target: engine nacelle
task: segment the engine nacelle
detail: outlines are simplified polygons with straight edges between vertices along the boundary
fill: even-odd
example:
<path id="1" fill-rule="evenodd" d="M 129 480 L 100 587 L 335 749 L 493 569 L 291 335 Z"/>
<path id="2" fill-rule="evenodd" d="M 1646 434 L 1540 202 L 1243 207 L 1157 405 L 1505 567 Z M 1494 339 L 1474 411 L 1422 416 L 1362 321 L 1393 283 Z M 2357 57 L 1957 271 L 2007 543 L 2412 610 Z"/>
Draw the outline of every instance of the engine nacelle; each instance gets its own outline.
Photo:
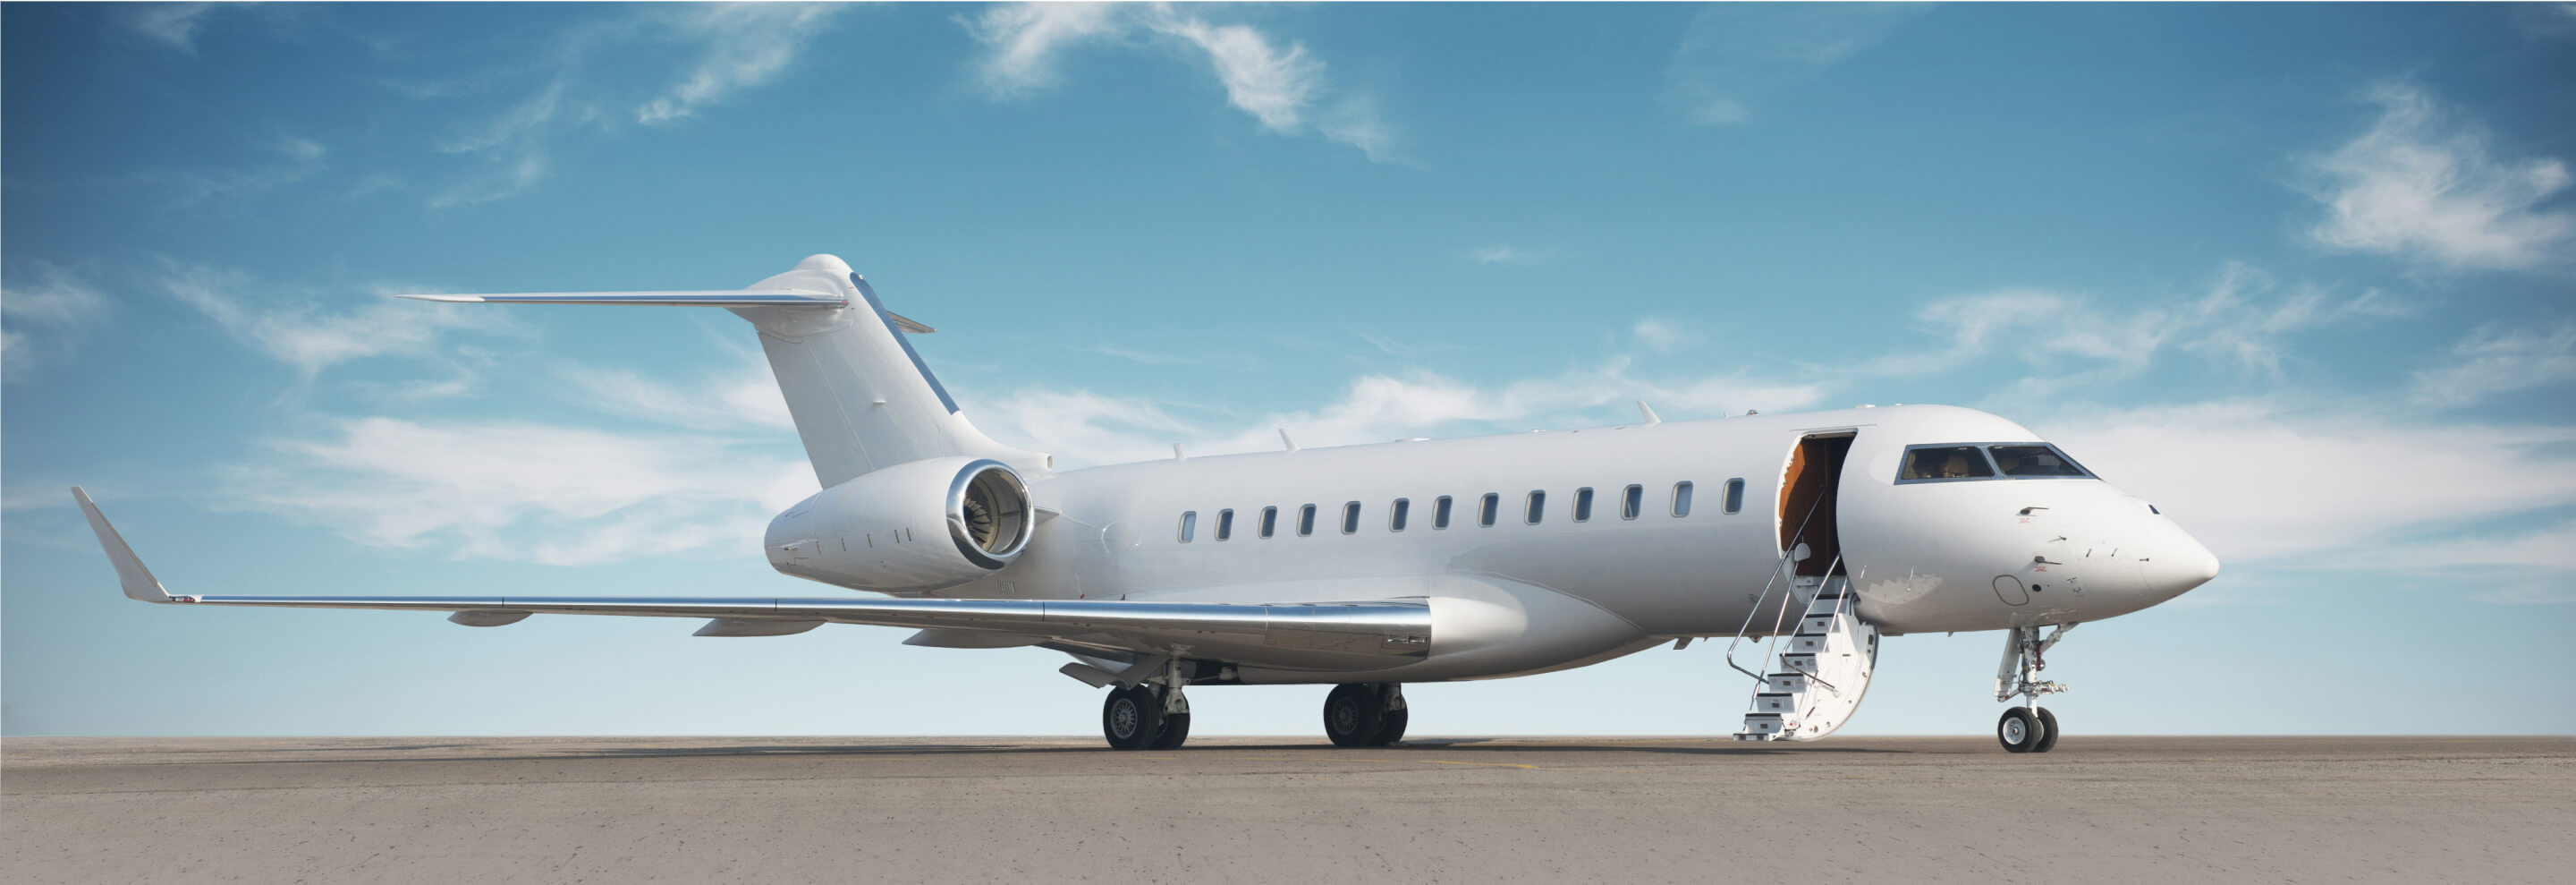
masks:
<path id="1" fill-rule="evenodd" d="M 798 577 L 882 593 L 922 593 L 966 583 L 1004 568 L 1021 553 L 1034 531 L 1034 514 L 1023 479 L 1001 461 L 953 457 L 907 463 L 864 474 L 811 496 L 771 520 L 764 540 L 768 558 L 775 570 Z"/>

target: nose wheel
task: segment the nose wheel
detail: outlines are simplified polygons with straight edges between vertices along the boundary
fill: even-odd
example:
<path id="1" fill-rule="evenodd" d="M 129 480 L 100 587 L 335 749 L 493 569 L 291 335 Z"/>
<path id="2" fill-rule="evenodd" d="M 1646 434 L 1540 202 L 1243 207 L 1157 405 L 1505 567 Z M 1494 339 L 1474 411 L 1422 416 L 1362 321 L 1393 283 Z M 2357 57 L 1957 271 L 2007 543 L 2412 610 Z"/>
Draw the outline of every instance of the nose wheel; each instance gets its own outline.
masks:
<path id="1" fill-rule="evenodd" d="M 2043 640 L 2038 626 L 2016 627 L 2008 631 L 2006 650 L 1998 672 L 1996 700 L 2005 701 L 2018 697 L 2027 698 L 2027 706 L 2012 706 L 1999 718 L 1996 729 L 1998 741 L 2010 753 L 2044 753 L 2052 750 L 2060 733 L 2056 717 L 2038 704 L 2040 696 L 2068 691 L 2068 687 L 2060 683 L 2041 680 L 2038 675 L 2045 669 L 2044 652 L 2055 644 L 2074 624 L 2061 624 Z"/>

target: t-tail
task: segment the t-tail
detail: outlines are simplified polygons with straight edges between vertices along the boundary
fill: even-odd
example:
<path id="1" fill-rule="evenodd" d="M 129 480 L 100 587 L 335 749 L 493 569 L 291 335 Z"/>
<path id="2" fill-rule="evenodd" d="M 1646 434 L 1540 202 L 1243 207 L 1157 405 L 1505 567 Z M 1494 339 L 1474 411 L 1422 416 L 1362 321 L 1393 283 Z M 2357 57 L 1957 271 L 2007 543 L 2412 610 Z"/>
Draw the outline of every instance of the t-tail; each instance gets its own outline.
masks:
<path id="1" fill-rule="evenodd" d="M 754 325 L 820 484 L 827 488 L 884 468 L 928 459 L 961 456 L 1001 461 L 1028 475 L 1050 470 L 1050 456 L 1010 448 L 987 437 L 964 417 L 956 403 L 905 336 L 935 330 L 887 311 L 866 280 L 835 255 L 806 257 L 793 269 L 740 290 L 422 295 L 403 296 L 441 302 L 724 307 Z"/>

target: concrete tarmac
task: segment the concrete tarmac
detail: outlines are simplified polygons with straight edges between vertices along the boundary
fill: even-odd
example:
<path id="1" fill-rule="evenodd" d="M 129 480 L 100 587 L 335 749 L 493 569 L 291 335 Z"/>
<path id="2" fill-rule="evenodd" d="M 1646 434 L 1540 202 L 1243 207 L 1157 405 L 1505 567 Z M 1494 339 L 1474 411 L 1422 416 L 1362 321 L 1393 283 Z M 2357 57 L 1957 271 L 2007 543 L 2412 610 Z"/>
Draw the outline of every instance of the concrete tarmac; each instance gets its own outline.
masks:
<path id="1" fill-rule="evenodd" d="M 1339 750 L 1312 739 L 1197 738 L 1183 751 L 1111 752 L 1094 739 L 672 738 L 174 739 L 14 738 L 0 752 L 0 879 L 9 882 L 1387 882 L 1603 881 L 2344 882 L 2567 882 L 2576 872 L 2576 738 L 2077 737 L 2042 756 L 2007 755 L 1989 738 L 1837 738 L 1810 745 L 1743 745 L 1711 739 L 1420 739 L 1395 748 Z"/>

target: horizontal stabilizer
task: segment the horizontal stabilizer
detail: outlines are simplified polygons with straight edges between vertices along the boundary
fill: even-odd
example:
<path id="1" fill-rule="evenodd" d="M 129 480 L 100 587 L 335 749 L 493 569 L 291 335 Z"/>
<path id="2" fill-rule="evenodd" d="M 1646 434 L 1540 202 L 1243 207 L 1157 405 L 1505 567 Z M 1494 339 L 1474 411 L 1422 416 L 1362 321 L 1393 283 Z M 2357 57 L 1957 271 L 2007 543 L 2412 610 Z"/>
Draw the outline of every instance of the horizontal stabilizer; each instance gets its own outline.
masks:
<path id="1" fill-rule="evenodd" d="M 458 303 L 564 304 L 745 307 L 750 306 L 843 306 L 848 300 L 837 293 L 788 288 L 772 289 L 608 292 L 484 293 L 466 294 L 405 294 L 397 297 L 428 301 Z"/>
<path id="2" fill-rule="evenodd" d="M 397 297 L 427 301 L 453 303 L 620 305 L 624 306 L 797 307 L 845 307 L 849 300 L 841 294 L 796 288 L 607 292 L 483 293 L 449 294 L 404 294 Z M 930 334 L 937 329 L 888 311 L 886 315 L 903 333 Z"/>

